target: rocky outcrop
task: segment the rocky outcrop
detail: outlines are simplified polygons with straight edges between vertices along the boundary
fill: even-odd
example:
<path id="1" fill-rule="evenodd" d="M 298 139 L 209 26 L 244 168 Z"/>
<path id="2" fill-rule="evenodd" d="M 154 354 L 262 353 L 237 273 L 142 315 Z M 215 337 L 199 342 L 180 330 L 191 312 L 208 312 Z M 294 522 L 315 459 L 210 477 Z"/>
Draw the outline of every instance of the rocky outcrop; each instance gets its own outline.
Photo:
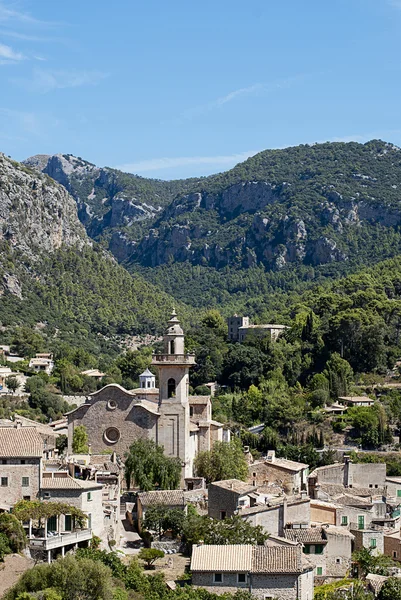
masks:
<path id="1" fill-rule="evenodd" d="M 89 243 L 85 230 L 78 219 L 76 203 L 63 186 L 57 184 L 50 178 L 32 171 L 24 166 L 11 160 L 0 154 L 0 241 L 3 239 L 9 241 L 12 247 L 34 259 L 36 254 L 43 251 L 50 253 L 62 246 L 82 246 Z"/>

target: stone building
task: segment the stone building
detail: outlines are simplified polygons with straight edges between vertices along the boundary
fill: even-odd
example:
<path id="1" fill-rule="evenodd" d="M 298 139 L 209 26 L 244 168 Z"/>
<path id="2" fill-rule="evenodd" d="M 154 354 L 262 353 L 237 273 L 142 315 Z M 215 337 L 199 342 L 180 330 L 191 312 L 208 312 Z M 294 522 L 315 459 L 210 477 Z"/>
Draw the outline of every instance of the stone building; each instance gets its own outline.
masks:
<path id="1" fill-rule="evenodd" d="M 222 424 L 211 419 L 211 396 L 189 396 L 189 370 L 195 363 L 195 356 L 184 352 L 184 335 L 175 311 L 168 322 L 168 327 L 164 336 L 164 349 L 162 354 L 153 355 L 152 365 L 159 371 L 159 389 L 155 388 L 155 376 L 149 371 L 145 371 L 140 378 L 140 388 L 128 391 L 116 384 L 108 385 L 90 395 L 86 402 L 68 414 L 68 425 L 69 453 L 71 453 L 74 428 L 79 425 L 84 425 L 87 430 L 91 451 L 98 454 L 112 450 L 122 457 L 134 441 L 141 438 L 151 439 L 164 447 L 166 455 L 179 457 L 182 463 L 182 485 L 185 478 L 193 476 L 193 459 L 198 451 L 211 449 L 215 441 L 229 440 Z"/>
<path id="2" fill-rule="evenodd" d="M 303 554 L 301 545 L 293 546 L 280 545 L 272 546 L 231 545 L 219 546 L 215 545 L 199 545 L 193 547 L 191 563 L 192 581 L 193 586 L 200 587 L 217 594 L 234 593 L 239 589 L 250 591 L 255 598 L 262 600 L 270 598 L 280 598 L 280 600 L 313 600 L 313 589 L 314 581 L 313 568 Z"/>
<path id="3" fill-rule="evenodd" d="M 228 331 L 228 338 L 230 341 L 243 343 L 250 332 L 252 332 L 256 335 L 263 335 L 266 333 L 270 334 L 271 341 L 275 341 L 282 332 L 289 328 L 288 326 L 277 324 L 251 324 L 249 317 L 244 317 L 236 315 L 227 319 Z"/>
<path id="4" fill-rule="evenodd" d="M 383 495 L 385 491 L 386 479 L 386 464 L 382 463 L 353 463 L 348 457 L 344 457 L 344 462 L 316 468 L 308 477 L 309 494 L 311 498 L 325 499 L 323 495 L 332 496 L 335 490 L 329 486 L 336 486 L 337 493 L 346 492 L 346 488 L 353 489 L 353 493 L 358 493 L 362 496 L 368 496 L 374 494 Z"/>
<path id="5" fill-rule="evenodd" d="M 256 488 L 242 481 L 235 479 L 219 481 L 209 484 L 208 491 L 208 515 L 213 518 L 218 519 L 228 518 L 234 515 L 239 509 L 255 505 L 257 499 Z"/>
<path id="6" fill-rule="evenodd" d="M 238 514 L 243 518 L 253 525 L 261 525 L 269 534 L 277 536 L 283 536 L 284 532 L 287 527 L 310 528 L 310 500 L 304 496 L 294 497 L 287 498 L 285 495 L 284 497 L 272 500 L 268 504 L 264 505 L 258 504 L 252 507 L 241 509 Z"/>
<path id="7" fill-rule="evenodd" d="M 269 484 L 275 484 L 280 486 L 287 494 L 294 494 L 306 489 L 309 467 L 307 464 L 276 457 L 275 452 L 272 450 L 267 453 L 267 458 L 263 460 L 251 463 L 248 468 L 248 482 L 255 486 L 261 486 Z"/>
<path id="8" fill-rule="evenodd" d="M 0 509 L 8 512 L 20 499 L 31 500 L 38 499 L 41 481 L 42 471 L 43 439 L 34 427 L 22 427 L 17 425 L 13 427 L 0 427 Z"/>
<path id="9" fill-rule="evenodd" d="M 352 543 L 355 537 L 347 528 L 330 525 L 320 527 L 314 527 L 305 529 L 301 528 L 290 528 L 285 530 L 285 537 L 290 540 L 300 542 L 302 545 L 304 554 L 306 554 L 310 563 L 313 564 L 315 571 L 315 578 L 321 578 L 321 582 L 329 580 L 345 578 L 351 566 L 352 558 Z"/>
<path id="10" fill-rule="evenodd" d="M 44 472 L 41 483 L 40 496 L 40 500 L 65 503 L 81 510 L 87 515 L 87 528 L 92 530 L 93 534 L 100 537 L 104 537 L 105 526 L 102 499 L 102 485 L 93 480 L 83 480 L 72 478 L 67 472 Z M 59 527 L 61 532 L 71 531 L 71 520 L 65 516 L 61 516 L 59 525 L 54 518 L 52 525 L 48 523 L 47 527 L 50 532 L 53 526 L 55 531 L 59 531 L 55 527 Z"/>

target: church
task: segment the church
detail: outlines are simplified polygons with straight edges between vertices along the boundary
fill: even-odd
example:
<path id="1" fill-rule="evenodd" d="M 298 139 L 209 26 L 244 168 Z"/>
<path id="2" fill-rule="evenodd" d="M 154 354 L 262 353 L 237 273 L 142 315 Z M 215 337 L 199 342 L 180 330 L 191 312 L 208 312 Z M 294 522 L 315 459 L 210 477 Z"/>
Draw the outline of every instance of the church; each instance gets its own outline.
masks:
<path id="1" fill-rule="evenodd" d="M 163 446 L 166 455 L 180 458 L 182 465 L 182 485 L 186 478 L 193 478 L 193 460 L 198 452 L 211 449 L 216 441 L 229 441 L 229 431 L 222 424 L 212 419 L 212 408 L 210 396 L 189 396 L 189 370 L 195 363 L 195 354 L 185 353 L 184 342 L 184 333 L 174 310 L 164 336 L 163 354 L 153 354 L 152 365 L 158 371 L 160 388 L 156 388 L 155 375 L 148 369 L 140 375 L 140 387 L 129 391 L 117 384 L 109 384 L 88 396 L 85 403 L 67 414 L 68 420 L 68 452 L 72 455 L 72 443 L 74 428 L 79 425 L 84 425 L 88 435 L 91 453 L 98 454 L 113 451 L 124 460 L 124 456 L 133 442 L 140 438 L 152 439 L 158 444 Z"/>

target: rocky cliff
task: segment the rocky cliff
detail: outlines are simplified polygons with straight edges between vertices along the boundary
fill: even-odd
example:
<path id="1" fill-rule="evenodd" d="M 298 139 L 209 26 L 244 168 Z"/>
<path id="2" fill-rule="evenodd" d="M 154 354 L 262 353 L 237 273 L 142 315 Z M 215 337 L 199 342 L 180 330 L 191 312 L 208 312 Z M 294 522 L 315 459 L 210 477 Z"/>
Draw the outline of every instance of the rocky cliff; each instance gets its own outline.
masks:
<path id="1" fill-rule="evenodd" d="M 46 251 L 50 253 L 64 245 L 81 247 L 90 243 L 84 228 L 78 219 L 76 203 L 63 186 L 59 185 L 53 180 L 5 157 L 0 153 L 0 240 L 8 240 L 12 247 L 34 259 L 38 252 Z"/>
<path id="2" fill-rule="evenodd" d="M 72 156 L 34 157 L 26 162 L 54 177 L 69 189 L 78 203 L 80 218 L 91 237 L 105 239 L 117 260 L 152 268 L 173 262 L 185 262 L 219 269 L 227 267 L 246 268 L 262 265 L 269 270 L 280 270 L 288 266 L 307 265 L 316 266 L 358 260 L 367 262 L 395 254 L 401 250 L 398 232 L 401 222 L 401 153 L 396 146 L 375 140 L 365 144 L 328 143 L 262 152 L 227 172 L 198 180 L 171 182 L 148 180 L 109 169 L 101 169 Z"/>

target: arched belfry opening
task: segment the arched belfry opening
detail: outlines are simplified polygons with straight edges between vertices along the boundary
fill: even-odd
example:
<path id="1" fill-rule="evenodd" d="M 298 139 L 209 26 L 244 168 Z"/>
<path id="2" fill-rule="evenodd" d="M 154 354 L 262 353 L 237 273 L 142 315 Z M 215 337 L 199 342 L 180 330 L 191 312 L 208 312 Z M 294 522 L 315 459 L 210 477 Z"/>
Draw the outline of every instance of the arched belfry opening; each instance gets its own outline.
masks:
<path id="1" fill-rule="evenodd" d="M 171 339 L 170 344 L 169 354 L 175 354 L 175 342 L 176 341 L 172 340 Z"/>
<path id="2" fill-rule="evenodd" d="M 168 393 L 168 398 L 175 397 L 176 389 L 176 382 L 174 378 L 170 378 L 167 383 Z"/>

